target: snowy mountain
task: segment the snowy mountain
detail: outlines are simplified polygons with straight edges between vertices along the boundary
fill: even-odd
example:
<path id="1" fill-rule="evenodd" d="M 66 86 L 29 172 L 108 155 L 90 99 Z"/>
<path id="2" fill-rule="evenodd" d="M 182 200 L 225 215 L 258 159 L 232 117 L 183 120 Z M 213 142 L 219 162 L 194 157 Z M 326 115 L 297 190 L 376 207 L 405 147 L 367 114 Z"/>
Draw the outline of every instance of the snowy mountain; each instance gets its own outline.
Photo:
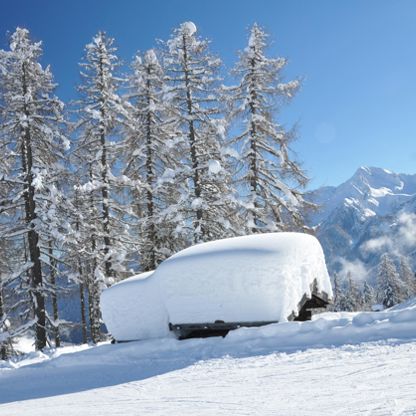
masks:
<path id="1" fill-rule="evenodd" d="M 385 169 L 374 167 L 360 167 L 350 179 L 338 186 L 330 186 L 317 189 L 309 194 L 311 200 L 320 206 L 319 211 L 309 215 L 309 224 L 316 228 L 317 235 L 323 246 L 329 267 L 332 271 L 342 269 L 347 265 L 352 268 L 361 262 L 367 270 L 376 264 L 379 256 L 384 252 L 388 251 L 395 255 L 413 255 L 411 244 L 414 239 L 411 230 L 416 219 L 413 214 L 416 208 L 416 175 L 398 174 Z"/>

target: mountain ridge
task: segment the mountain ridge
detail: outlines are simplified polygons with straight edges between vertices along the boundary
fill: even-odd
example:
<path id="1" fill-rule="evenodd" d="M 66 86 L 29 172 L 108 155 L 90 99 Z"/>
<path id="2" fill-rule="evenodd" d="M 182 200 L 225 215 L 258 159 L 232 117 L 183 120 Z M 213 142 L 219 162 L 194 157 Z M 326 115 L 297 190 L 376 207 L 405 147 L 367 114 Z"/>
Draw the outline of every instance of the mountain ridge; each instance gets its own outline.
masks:
<path id="1" fill-rule="evenodd" d="M 316 230 L 316 235 L 320 240 L 325 252 L 330 272 L 342 271 L 347 263 L 361 262 L 366 269 L 371 269 L 377 264 L 379 256 L 387 250 L 397 257 L 401 255 L 409 256 L 414 264 L 414 255 L 411 243 L 416 242 L 416 237 L 410 228 L 416 220 L 416 174 L 406 174 L 396 173 L 383 168 L 362 166 L 346 181 L 337 186 L 325 186 L 312 191 L 308 195 L 311 201 L 322 208 L 316 212 L 309 215 L 308 224 Z M 409 235 L 409 241 L 401 241 L 400 234 Z"/>

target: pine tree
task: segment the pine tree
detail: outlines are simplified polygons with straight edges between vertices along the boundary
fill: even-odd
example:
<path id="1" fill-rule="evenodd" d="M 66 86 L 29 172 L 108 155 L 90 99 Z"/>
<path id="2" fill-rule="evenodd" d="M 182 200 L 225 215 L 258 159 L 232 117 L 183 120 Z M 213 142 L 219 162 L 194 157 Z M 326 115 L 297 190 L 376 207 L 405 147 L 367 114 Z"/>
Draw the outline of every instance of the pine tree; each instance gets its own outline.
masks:
<path id="1" fill-rule="evenodd" d="M 304 228 L 303 213 L 307 205 L 300 189 L 306 185 L 308 180 L 298 163 L 291 159 L 289 145 L 294 136 L 292 132 L 287 132 L 275 119 L 275 115 L 282 102 L 293 97 L 299 86 L 298 80 L 282 83 L 282 71 L 288 61 L 283 58 L 268 58 L 265 54 L 267 43 L 267 35 L 256 23 L 251 30 L 248 45 L 240 54 L 240 59 L 232 73 L 240 80 L 238 86 L 228 89 L 233 109 L 232 118 L 243 122 L 244 128 L 230 143 L 238 149 L 239 155 L 236 159 L 236 171 L 241 172 L 236 183 L 242 194 L 241 204 L 247 232 L 265 232 Z"/>
<path id="2" fill-rule="evenodd" d="M 45 306 L 45 300 L 48 294 L 45 277 L 48 265 L 48 241 L 60 239 L 61 226 L 53 228 L 58 222 L 50 221 L 56 213 L 56 205 L 59 200 L 56 184 L 63 168 L 59 161 L 63 159 L 62 150 L 68 148 L 69 143 L 63 133 L 63 105 L 53 93 L 56 86 L 49 68 L 43 68 L 39 62 L 42 51 L 41 42 L 32 42 L 26 29 L 18 28 L 10 38 L 10 51 L 1 53 L 6 64 L 1 77 L 3 107 L 2 112 L 1 146 L 9 155 L 13 169 L 8 177 L 2 179 L 10 185 L 10 192 L 7 199 L 11 204 L 3 206 L 2 210 L 9 215 L 9 226 L 4 236 L 15 244 L 20 244 L 23 252 L 27 252 L 27 259 L 22 258 L 15 263 L 10 279 L 14 280 L 20 278 L 22 287 L 27 285 L 31 303 L 31 310 L 25 309 L 21 315 L 26 317 L 26 327 L 34 326 L 36 335 L 35 347 L 40 350 L 46 346 L 48 319 Z M 32 312 L 34 316 L 33 325 L 30 320 Z"/>
<path id="3" fill-rule="evenodd" d="M 403 300 L 402 295 L 402 285 L 395 265 L 388 254 L 384 253 L 380 258 L 377 280 L 377 296 L 378 300 L 385 308 L 389 308 L 399 303 Z"/>
<path id="4" fill-rule="evenodd" d="M 176 29 L 167 44 L 164 60 L 172 115 L 181 134 L 177 144 L 182 156 L 181 162 L 183 169 L 173 172 L 173 180 L 180 194 L 176 207 L 170 207 L 176 210 L 177 232 L 190 236 L 190 240 L 194 243 L 225 237 L 236 234 L 231 221 L 234 217 L 234 192 L 231 186 L 231 181 L 223 151 L 226 127 L 223 115 L 224 110 L 221 100 L 218 71 L 221 64 L 220 60 L 209 53 L 207 41 L 197 37 L 195 25 L 191 22 L 185 22 Z"/>
<path id="5" fill-rule="evenodd" d="M 405 299 L 409 298 L 416 295 L 416 284 L 415 275 L 411 268 L 408 258 L 401 256 L 400 259 L 400 277 L 403 284 L 403 294 Z"/>

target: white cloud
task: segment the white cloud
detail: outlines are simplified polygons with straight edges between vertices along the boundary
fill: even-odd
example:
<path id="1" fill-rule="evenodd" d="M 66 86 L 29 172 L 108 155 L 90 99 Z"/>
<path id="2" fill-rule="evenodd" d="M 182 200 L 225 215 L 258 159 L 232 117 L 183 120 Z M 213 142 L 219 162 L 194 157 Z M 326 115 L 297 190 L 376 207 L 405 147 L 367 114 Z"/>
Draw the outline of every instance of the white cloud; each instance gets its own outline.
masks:
<path id="1" fill-rule="evenodd" d="M 395 255 L 399 255 L 406 251 L 409 248 L 416 245 L 416 214 L 410 213 L 402 213 L 398 216 L 397 223 L 394 224 L 396 230 L 390 235 L 384 235 L 374 239 L 369 240 L 361 246 L 362 249 L 369 252 L 383 252 L 387 251 Z"/>
<path id="2" fill-rule="evenodd" d="M 410 213 L 402 213 L 398 219 L 398 223 L 400 224 L 398 233 L 399 241 L 406 247 L 410 247 L 416 245 L 416 214 Z"/>
<path id="3" fill-rule="evenodd" d="M 350 271 L 352 280 L 365 281 L 368 276 L 368 271 L 364 263 L 359 260 L 349 261 L 343 258 L 338 258 L 337 260 L 340 264 L 340 269 L 338 273 L 342 276 L 346 276 Z"/>

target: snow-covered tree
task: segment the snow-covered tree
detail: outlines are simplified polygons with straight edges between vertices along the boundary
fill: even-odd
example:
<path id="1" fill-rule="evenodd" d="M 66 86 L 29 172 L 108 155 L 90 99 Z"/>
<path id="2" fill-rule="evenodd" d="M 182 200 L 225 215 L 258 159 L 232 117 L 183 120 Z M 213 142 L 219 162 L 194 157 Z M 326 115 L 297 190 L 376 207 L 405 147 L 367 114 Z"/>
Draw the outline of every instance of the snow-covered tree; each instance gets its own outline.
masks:
<path id="1" fill-rule="evenodd" d="M 403 288 L 395 265 L 393 261 L 387 253 L 384 253 L 380 258 L 377 280 L 377 298 L 380 303 L 384 305 L 385 308 L 389 308 L 399 303 L 403 300 Z"/>
<path id="2" fill-rule="evenodd" d="M 178 224 L 177 231 L 190 235 L 190 240 L 195 243 L 229 236 L 235 233 L 232 222 L 234 218 L 234 195 L 224 153 L 225 132 L 226 127 L 223 115 L 223 107 L 221 98 L 218 71 L 221 64 L 220 59 L 211 55 L 208 48 L 209 43 L 196 35 L 196 26 L 191 22 L 185 22 L 176 29 L 167 44 L 164 61 L 172 117 L 175 121 L 180 134 L 177 144 L 182 156 L 181 161 L 182 169 L 173 172 L 173 180 L 180 194 L 175 208 Z"/>
<path id="3" fill-rule="evenodd" d="M 85 193 L 93 199 L 92 203 L 99 208 L 99 217 L 94 219 L 98 225 L 96 239 L 96 252 L 97 268 L 95 272 L 104 283 L 108 280 L 113 281 L 116 277 L 117 272 L 123 270 L 122 259 L 118 257 L 127 250 L 124 243 L 125 231 L 119 216 L 123 217 L 123 209 L 115 198 L 116 189 L 124 185 L 112 172 L 117 159 L 117 133 L 126 114 L 126 110 L 118 93 L 120 87 L 121 79 L 114 74 L 119 64 L 118 58 L 115 54 L 114 39 L 110 38 L 103 32 L 99 32 L 86 47 L 86 53 L 84 61 L 80 64 L 82 69 L 81 74 L 83 81 L 79 88 L 82 97 L 78 103 L 79 107 L 80 129 L 76 142 L 77 154 L 87 179 L 84 189 Z"/>
<path id="4" fill-rule="evenodd" d="M 7 243 L 3 238 L 0 241 L 0 359 L 5 360 L 8 358 L 12 350 L 12 335 L 10 331 L 11 328 L 8 310 L 8 306 L 6 303 L 6 290 L 10 288 L 6 287 L 8 282 L 7 276 L 9 275 L 11 262 L 7 261 L 7 260 L 12 253 L 7 248 Z"/>
<path id="5" fill-rule="evenodd" d="M 343 287 L 339 299 L 338 306 L 338 310 L 346 311 L 350 311 L 350 312 L 358 310 L 361 308 L 361 297 L 360 292 L 357 285 L 352 276 L 351 272 L 348 272 L 346 277 L 343 283 Z"/>
<path id="6" fill-rule="evenodd" d="M 362 300 L 363 308 L 369 310 L 371 310 L 373 305 L 374 305 L 375 301 L 374 289 L 369 285 L 367 281 L 364 281 L 362 293 Z"/>
<path id="7" fill-rule="evenodd" d="M 160 262 L 172 254 L 172 245 L 173 235 L 168 231 L 173 220 L 166 214 L 171 202 L 175 203 L 174 198 L 179 196 L 177 192 L 171 185 L 169 180 L 164 180 L 164 171 L 173 172 L 178 168 L 180 156 L 175 148 L 176 133 L 174 120 L 169 115 L 169 100 L 166 96 L 166 89 L 163 70 L 155 50 L 148 50 L 143 57 L 137 54 L 133 63 L 133 73 L 130 78 L 129 96 L 131 104 L 131 114 L 126 133 L 126 138 L 124 142 L 125 166 L 124 172 L 130 179 L 133 187 L 131 203 L 139 220 L 139 230 L 138 235 L 140 254 L 140 263 L 142 270 L 146 271 L 155 269 Z"/>
<path id="8" fill-rule="evenodd" d="M 342 292 L 340 283 L 340 279 L 338 273 L 334 273 L 333 284 L 333 295 L 334 293 L 333 302 L 333 308 L 336 312 L 337 311 L 339 310 L 339 306 L 342 296 Z"/>
<path id="9" fill-rule="evenodd" d="M 400 256 L 400 278 L 404 285 L 403 289 L 403 293 L 405 298 L 409 298 L 416 295 L 416 282 L 415 275 L 410 265 L 409 260 L 404 256 Z"/>
<path id="10" fill-rule="evenodd" d="M 236 170 L 239 174 L 237 180 L 238 189 L 241 194 L 241 203 L 245 222 L 246 232 L 264 232 L 304 228 L 303 213 L 307 205 L 300 190 L 307 184 L 308 179 L 296 161 L 292 158 L 289 146 L 294 137 L 293 132 L 287 131 L 276 119 L 276 114 L 282 103 L 292 97 L 299 88 L 299 81 L 282 82 L 282 72 L 288 61 L 284 58 L 270 58 L 266 56 L 267 35 L 256 23 L 251 29 L 248 45 L 241 53 L 233 74 L 239 81 L 238 86 L 229 88 L 229 98 L 233 108 L 232 118 L 242 122 L 243 128 L 231 142 L 238 152 L 236 159 Z"/>
<path id="11" fill-rule="evenodd" d="M 126 106 L 118 92 L 125 81 L 116 74 L 120 65 L 114 45 L 114 40 L 100 31 L 86 47 L 86 54 L 81 66 L 82 83 L 79 87 L 81 97 L 77 104 L 79 121 L 75 136 L 75 146 L 76 171 L 81 184 L 78 188 L 78 202 L 82 208 L 82 220 L 77 220 L 80 228 L 76 233 L 83 243 L 82 248 L 88 259 L 88 269 L 89 277 L 88 290 L 92 337 L 94 341 L 99 340 L 100 323 L 99 295 L 103 287 L 125 276 L 127 272 L 126 256 L 135 250 L 128 232 L 129 207 L 124 203 L 125 188 L 129 185 L 127 178 L 120 173 L 120 136 L 122 128 L 129 116 Z"/>
<path id="12" fill-rule="evenodd" d="M 97 267 L 96 251 L 99 222 L 97 224 L 97 218 L 100 218 L 99 210 L 96 206 L 92 195 L 87 195 L 80 183 L 81 177 L 75 172 L 71 181 L 73 188 L 71 195 L 71 205 L 73 209 L 69 216 L 71 223 L 71 232 L 67 240 L 66 261 L 71 270 L 70 280 L 78 284 L 79 291 L 80 311 L 80 318 L 82 337 L 83 342 L 86 343 L 88 339 L 87 330 L 87 315 L 88 313 L 90 332 L 90 339 L 95 343 L 101 340 L 101 334 L 100 330 L 101 324 L 101 315 L 99 303 L 99 297 L 101 290 L 104 286 L 102 280 L 97 278 L 95 271 Z M 78 165 L 75 161 L 74 166 Z"/>
<path id="13" fill-rule="evenodd" d="M 63 132 L 63 104 L 54 94 L 55 84 L 49 67 L 43 68 L 39 62 L 42 51 L 41 42 L 31 42 L 28 30 L 19 27 L 10 38 L 10 51 L 2 52 L 2 61 L 5 67 L 1 75 L 2 100 L 4 105 L 1 110 L 2 125 L 0 131 L 1 146 L 8 156 L 11 169 L 8 176 L 2 178 L 10 187 L 10 191 L 1 211 L 8 213 L 8 221 L 2 236 L 15 244 L 20 244 L 22 252 L 27 253 L 27 260 L 24 255 L 15 263 L 9 279 L 21 279 L 20 287 L 26 287 L 31 301 L 31 308 L 23 310 L 22 316 L 26 316 L 25 328 L 34 327 L 36 336 L 35 345 L 37 349 L 45 348 L 47 341 L 47 325 L 53 325 L 54 321 L 48 318 L 45 306 L 45 300 L 49 292 L 46 277 L 50 263 L 49 245 L 63 239 L 64 221 L 56 219 L 60 195 L 56 185 L 61 173 L 64 169 L 60 162 L 63 158 L 62 152 L 67 148 L 69 143 Z"/>

